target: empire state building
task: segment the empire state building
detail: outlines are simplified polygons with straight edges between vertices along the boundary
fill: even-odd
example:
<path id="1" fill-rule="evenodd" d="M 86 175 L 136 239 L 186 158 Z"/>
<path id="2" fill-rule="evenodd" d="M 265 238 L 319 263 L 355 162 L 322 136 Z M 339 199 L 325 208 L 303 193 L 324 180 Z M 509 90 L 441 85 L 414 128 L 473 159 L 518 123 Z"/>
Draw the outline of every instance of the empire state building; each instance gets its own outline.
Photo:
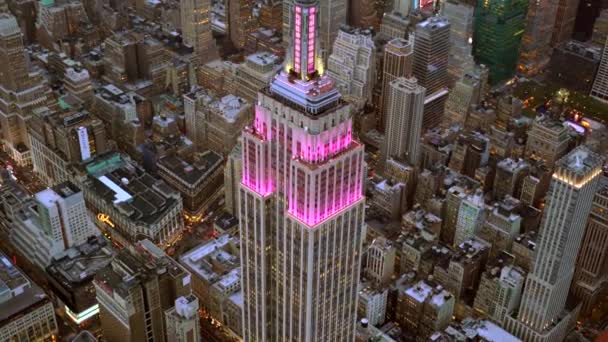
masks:
<path id="1" fill-rule="evenodd" d="M 356 318 L 357 292 L 364 227 L 364 209 L 363 182 L 366 169 L 363 146 L 353 139 L 351 109 L 341 98 L 332 81 L 324 74 L 318 46 L 319 1 L 300 0 L 295 2 L 292 12 L 293 20 L 291 46 L 288 52 L 286 66 L 258 96 L 253 125 L 243 131 L 243 169 L 239 195 L 239 210 L 243 291 L 244 295 L 243 335 L 246 342 L 295 341 L 354 341 Z"/>

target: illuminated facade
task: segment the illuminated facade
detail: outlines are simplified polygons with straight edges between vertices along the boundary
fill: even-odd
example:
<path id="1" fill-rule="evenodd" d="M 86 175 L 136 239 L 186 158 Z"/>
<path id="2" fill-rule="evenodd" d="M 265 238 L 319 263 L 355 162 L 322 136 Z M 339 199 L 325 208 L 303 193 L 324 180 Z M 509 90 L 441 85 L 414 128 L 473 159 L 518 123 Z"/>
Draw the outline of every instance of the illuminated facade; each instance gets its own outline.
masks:
<path id="1" fill-rule="evenodd" d="M 548 0 L 529 1 L 525 30 L 522 40 L 520 60 L 518 68 L 523 73 L 529 75 L 533 75 L 539 72 L 542 68 L 548 64 L 551 53 L 551 42 L 557 10 L 557 5 L 558 1 Z"/>
<path id="2" fill-rule="evenodd" d="M 495 83 L 513 76 L 516 70 L 519 53 L 519 48 L 524 30 L 528 3 L 526 0 L 478 0 L 475 12 L 474 47 L 474 55 L 478 63 L 487 65 L 490 70 L 490 81 Z"/>
<path id="3" fill-rule="evenodd" d="M 180 9 L 183 38 L 185 44 L 194 48 L 194 51 L 197 55 L 200 64 L 204 64 L 217 58 L 218 57 L 215 43 L 212 36 L 211 25 L 209 16 L 210 4 L 210 0 L 180 0 Z"/>
<path id="4" fill-rule="evenodd" d="M 243 169 L 239 197 L 239 213 L 244 306 L 243 313 L 243 339 L 250 342 L 267 341 L 354 341 L 358 283 L 364 226 L 364 209 L 363 182 L 366 166 L 363 157 L 363 146 L 353 139 L 350 106 L 342 101 L 333 81 L 323 74 L 323 64 L 318 52 L 318 1 L 298 1 L 293 7 L 292 43 L 287 55 L 286 69 L 276 76 L 269 87 L 259 94 L 254 123 L 243 131 Z"/>
<path id="5" fill-rule="evenodd" d="M 507 317 L 505 323 L 508 330 L 521 339 L 534 342 L 564 340 L 572 322 L 573 312 L 566 310 L 565 306 L 572 279 L 574 274 L 576 258 L 585 230 L 586 219 L 592 207 L 592 201 L 597 189 L 601 175 L 603 159 L 584 146 L 580 146 L 558 161 L 551 183 L 540 231 L 540 235 L 536 250 L 532 269 L 527 278 L 518 317 Z"/>

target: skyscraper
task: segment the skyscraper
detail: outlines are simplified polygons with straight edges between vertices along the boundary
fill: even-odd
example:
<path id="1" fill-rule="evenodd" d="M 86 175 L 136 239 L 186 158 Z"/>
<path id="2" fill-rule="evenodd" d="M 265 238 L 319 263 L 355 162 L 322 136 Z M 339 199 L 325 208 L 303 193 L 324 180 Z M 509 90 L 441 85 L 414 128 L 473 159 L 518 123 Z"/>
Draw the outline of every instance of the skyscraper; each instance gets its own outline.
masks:
<path id="1" fill-rule="evenodd" d="M 588 220 L 585 234 L 578 257 L 577 262 L 572 291 L 582 303 L 581 314 L 582 317 L 588 317 L 592 309 L 599 299 L 601 294 L 608 286 L 608 180 L 604 179 L 603 186 L 595 195 L 591 212 Z"/>
<path id="2" fill-rule="evenodd" d="M 426 88 L 426 96 L 424 106 L 423 125 L 423 129 L 436 127 L 441 121 L 448 96 L 448 85 L 449 81 L 448 66 L 448 62 L 450 50 L 450 24 L 445 17 L 432 17 L 416 25 L 414 49 L 413 74 L 417 78 L 420 85 Z"/>
<path id="3" fill-rule="evenodd" d="M 591 92 L 591 96 L 599 100 L 604 102 L 608 102 L 608 48 L 605 47 L 608 46 L 608 36 L 604 43 L 604 47 L 599 67 L 594 80 Z"/>
<path id="4" fill-rule="evenodd" d="M 382 151 L 382 156 L 381 165 L 385 165 L 387 158 L 403 158 L 411 165 L 416 166 L 419 153 L 419 142 L 422 132 L 422 124 L 425 93 L 425 88 L 419 85 L 414 77 L 407 78 L 401 77 L 392 81 L 389 85 L 389 89 L 387 105 L 387 118 L 385 130 L 385 142 Z"/>
<path id="5" fill-rule="evenodd" d="M 209 13 L 210 7 L 210 0 L 180 0 L 181 22 L 184 43 L 193 48 L 198 60 L 199 64 L 203 64 L 218 58 L 216 47 L 212 35 Z"/>
<path id="6" fill-rule="evenodd" d="M 198 298 L 191 294 L 190 295 L 180 297 L 175 300 L 175 306 L 169 309 L 164 312 L 166 325 L 167 342 L 197 342 L 201 341 L 200 321 L 199 314 L 199 305 Z"/>
<path id="7" fill-rule="evenodd" d="M 334 79 L 339 90 L 342 94 L 368 101 L 372 101 L 372 92 L 374 87 L 376 60 L 376 48 L 372 38 L 372 30 L 361 30 L 348 27 L 343 27 L 340 31 L 334 43 L 332 53 L 329 57 L 328 62 L 328 75 Z"/>
<path id="8" fill-rule="evenodd" d="M 357 291 L 364 226 L 363 180 L 366 167 L 363 157 L 363 146 L 352 139 L 352 120 L 349 105 L 343 102 L 331 79 L 324 75 L 319 52 L 319 5 L 317 1 L 304 0 L 295 2 L 293 9 L 294 26 L 291 30 L 291 46 L 287 55 L 286 68 L 275 77 L 270 86 L 259 94 L 254 124 L 243 131 L 243 175 L 240 191 L 239 213 L 244 306 L 243 337 L 248 342 L 271 341 L 354 341 Z"/>
<path id="9" fill-rule="evenodd" d="M 557 1 L 551 0 L 539 0 L 529 2 L 528 12 L 526 21 L 525 30 L 522 40 L 519 65 L 518 67 L 523 74 L 531 75 L 535 74 L 548 64 L 551 52 L 551 38 L 553 33 L 555 20 L 557 12 Z"/>
<path id="10" fill-rule="evenodd" d="M 451 0 L 443 3 L 442 15 L 446 17 L 450 24 L 450 51 L 448 65 L 448 70 L 452 83 L 458 80 L 463 76 L 466 71 L 473 69 L 474 65 L 474 61 L 472 55 L 473 23 L 474 15 L 474 7 L 456 0 Z"/>
<path id="11" fill-rule="evenodd" d="M 558 0 L 557 5 L 557 9 L 551 40 L 551 45 L 555 47 L 571 39 L 573 32 L 580 0 Z"/>
<path id="12" fill-rule="evenodd" d="M 31 152 L 29 148 L 29 140 L 27 135 L 26 122 L 32 110 L 38 107 L 51 105 L 52 95 L 45 79 L 39 71 L 30 70 L 29 63 L 23 41 L 23 36 L 14 16 L 8 13 L 1 13 L 0 18 L 0 98 L 2 103 L 0 107 L 0 125 L 2 129 L 2 141 L 8 154 L 21 165 L 31 164 Z"/>
<path id="13" fill-rule="evenodd" d="M 568 312 L 564 315 L 566 301 L 573 275 L 577 255 L 585 229 L 584 228 L 601 175 L 603 159 L 585 146 L 580 146 L 558 161 L 551 183 L 540 231 L 540 237 L 536 247 L 532 271 L 527 277 L 519 314 L 515 317 L 507 317 L 505 323 L 508 330 L 525 341 L 563 341 L 572 320 L 572 312 Z"/>
<path id="14" fill-rule="evenodd" d="M 428 97 L 448 85 L 448 62 L 450 50 L 450 24 L 446 17 L 432 17 L 416 25 L 414 48 L 413 73 L 420 85 L 426 88 Z"/>
<path id="15" fill-rule="evenodd" d="M 412 73 L 413 51 L 413 39 L 408 40 L 400 38 L 395 38 L 387 43 L 384 50 L 382 78 L 382 87 L 380 100 L 380 104 L 378 112 L 380 113 L 379 128 L 383 130 L 385 128 L 386 116 L 386 112 L 388 100 L 389 88 L 390 83 L 395 79 L 399 77 L 409 77 Z"/>
<path id="16" fill-rule="evenodd" d="M 484 64 L 490 68 L 490 82 L 495 83 L 513 76 L 516 70 L 521 40 L 524 31 L 528 2 L 524 0 L 478 0 L 475 13 L 474 46 L 474 55 L 478 63 Z"/>

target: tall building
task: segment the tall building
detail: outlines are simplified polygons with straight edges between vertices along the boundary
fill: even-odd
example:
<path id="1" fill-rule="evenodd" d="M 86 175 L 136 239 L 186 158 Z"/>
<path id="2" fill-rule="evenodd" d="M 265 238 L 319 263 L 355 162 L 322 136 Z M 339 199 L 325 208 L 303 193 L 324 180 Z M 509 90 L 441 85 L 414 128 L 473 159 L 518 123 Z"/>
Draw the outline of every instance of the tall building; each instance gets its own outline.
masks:
<path id="1" fill-rule="evenodd" d="M 347 23 L 348 8 L 349 0 L 325 0 L 323 1 L 319 1 L 319 10 L 318 14 L 319 28 L 318 38 L 320 43 L 319 48 L 319 56 L 325 65 L 331 52 L 332 46 L 338 35 L 340 28 Z M 294 3 L 298 0 L 288 0 Z"/>
<path id="2" fill-rule="evenodd" d="M 382 158 L 381 164 L 385 164 L 389 158 L 405 158 L 410 165 L 417 165 L 420 145 L 419 142 L 422 132 L 422 125 L 424 105 L 425 88 L 419 85 L 414 77 L 408 78 L 400 77 L 390 82 L 387 103 L 387 115 L 385 131 L 385 141 L 383 146 L 381 158 Z"/>
<path id="3" fill-rule="evenodd" d="M 608 44 L 608 35 L 604 43 L 604 47 L 597 73 L 596 73 L 591 92 L 591 96 L 603 102 L 608 102 L 608 50 L 606 47 Z"/>
<path id="4" fill-rule="evenodd" d="M 242 177 L 242 145 L 239 141 L 226 159 L 226 163 L 224 167 L 224 188 L 225 210 L 232 215 L 236 216 L 238 213 L 239 191 L 239 187 Z"/>
<path id="5" fill-rule="evenodd" d="M 212 34 L 209 10 L 210 12 L 211 1 L 207 0 L 180 0 L 181 21 L 183 38 L 185 44 L 193 48 L 196 55 L 197 55 L 199 64 L 201 65 L 213 60 L 218 57 L 216 46 Z"/>
<path id="6" fill-rule="evenodd" d="M 0 340 L 20 342 L 33 341 L 42 341 L 54 339 L 58 333 L 58 328 L 53 305 L 50 299 L 38 285 L 34 283 L 20 270 L 4 254 L 0 253 L 0 284 L 2 284 L 2 295 L 0 299 Z"/>
<path id="7" fill-rule="evenodd" d="M 86 207 L 82 191 L 69 181 L 35 194 L 33 204 L 25 206 L 19 216 L 18 229 L 11 230 L 11 240 L 15 246 L 31 262 L 45 269 L 54 257 L 70 248 L 85 244 L 90 237 L 99 235 L 99 231 L 95 227 L 91 221 Z"/>
<path id="8" fill-rule="evenodd" d="M 175 306 L 169 309 L 164 312 L 166 328 L 167 342 L 201 342 L 201 337 L 198 299 L 193 294 L 175 299 Z"/>
<path id="9" fill-rule="evenodd" d="M 602 47 L 594 44 L 585 43 L 574 40 L 569 40 L 554 48 L 547 74 L 554 83 L 570 90 L 582 93 L 590 93 L 596 75 L 602 58 Z"/>
<path id="10" fill-rule="evenodd" d="M 415 34 L 413 68 L 413 73 L 420 85 L 427 89 L 427 96 L 430 96 L 436 92 L 448 86 L 448 63 L 450 52 L 450 29 L 451 25 L 446 17 L 432 17 L 417 24 Z"/>
<path id="11" fill-rule="evenodd" d="M 448 63 L 448 71 L 452 82 L 460 79 L 466 71 L 474 68 L 474 61 L 472 55 L 473 32 L 474 22 L 474 6 L 455 0 L 451 0 L 443 3 L 442 12 L 442 16 L 446 17 L 450 25 L 450 51 Z"/>
<path id="12" fill-rule="evenodd" d="M 540 237 L 536 248 L 533 268 L 527 278 L 518 317 L 506 317 L 506 329 L 526 341 L 562 341 L 565 337 L 574 318 L 571 311 L 564 312 L 566 301 L 574 273 L 576 259 L 585 229 L 586 219 L 591 209 L 593 200 L 600 180 L 603 162 L 602 157 L 592 152 L 585 146 L 579 146 L 557 162 L 551 183 L 540 231 Z"/>
<path id="13" fill-rule="evenodd" d="M 476 231 L 482 226 L 485 220 L 485 206 L 482 189 L 478 189 L 474 194 L 470 194 L 462 199 L 458 212 L 458 217 L 456 223 L 454 241 L 454 245 L 459 245 L 474 236 Z"/>
<path id="14" fill-rule="evenodd" d="M 526 22 L 525 31 L 522 39 L 518 69 L 526 75 L 534 75 L 544 68 L 548 64 L 551 53 L 551 42 L 557 11 L 557 1 L 549 0 L 531 1 L 528 6 L 528 12 Z"/>
<path id="15" fill-rule="evenodd" d="M 327 67 L 327 72 L 330 77 L 335 80 L 336 86 L 343 96 L 351 96 L 371 103 L 375 79 L 376 55 L 376 48 L 372 38 L 372 31 L 355 29 L 347 27 L 341 28 L 335 41 L 334 41 L 332 53 L 329 57 Z"/>
<path id="16" fill-rule="evenodd" d="M 343 102 L 331 79 L 323 73 L 319 50 L 319 4 L 315 1 L 297 1 L 293 7 L 294 26 L 291 30 L 291 44 L 285 69 L 276 76 L 270 86 L 259 94 L 254 124 L 243 131 L 243 175 L 240 191 L 239 213 L 244 305 L 243 339 L 250 342 L 283 340 L 300 341 L 317 341 L 354 340 L 359 271 L 364 231 L 364 209 L 363 182 L 366 166 L 363 156 L 363 146 L 352 139 L 352 120 L 349 105 Z"/>
<path id="17" fill-rule="evenodd" d="M 593 205 L 588 219 L 585 234 L 577 260 L 576 270 L 572 287 L 572 291 L 582 303 L 581 316 L 586 318 L 590 315 L 593 308 L 600 298 L 601 294 L 608 286 L 608 185 L 605 178 L 603 186 L 595 195 L 593 201 Z"/>
<path id="18" fill-rule="evenodd" d="M 426 88 L 426 96 L 424 105 L 423 126 L 425 130 L 439 125 L 444 114 L 445 104 L 448 97 L 448 88 L 449 83 L 448 64 L 450 49 L 450 24 L 446 17 L 432 17 L 422 22 L 416 24 L 414 50 L 413 73 L 420 85 Z"/>
<path id="19" fill-rule="evenodd" d="M 0 125 L 2 129 L 2 141 L 6 152 L 20 165 L 31 165 L 31 156 L 30 145 L 27 133 L 26 123 L 33 109 L 42 106 L 49 105 L 53 99 L 46 81 L 41 72 L 30 68 L 23 41 L 23 36 L 14 16 L 3 12 L 0 16 L 0 73 L 1 77 L 0 84 Z"/>
<path id="20" fill-rule="evenodd" d="M 518 307 L 520 302 L 522 289 L 525 279 L 525 271 L 513 264 L 513 256 L 506 253 L 502 253 L 493 262 L 486 264 L 486 270 L 482 275 L 475 297 L 473 308 L 495 322 L 502 325 L 505 317 L 513 313 Z"/>
<path id="21" fill-rule="evenodd" d="M 395 38 L 387 43 L 384 50 L 382 78 L 382 84 L 380 102 L 378 113 L 380 113 L 379 127 L 382 131 L 385 128 L 388 103 L 388 98 L 390 91 L 390 83 L 398 77 L 410 77 L 412 73 L 413 51 L 413 39 L 407 40 L 403 38 Z"/>
<path id="22" fill-rule="evenodd" d="M 528 1 L 524 0 L 478 0 L 475 13 L 474 46 L 474 55 L 478 63 L 487 65 L 490 70 L 489 79 L 493 84 L 513 76 L 516 70 L 519 54 L 519 49 L 525 25 Z"/>
<path id="23" fill-rule="evenodd" d="M 526 159 L 539 160 L 545 163 L 546 166 L 551 167 L 560 158 L 567 153 L 569 147 L 570 137 L 568 132 L 569 128 L 557 120 L 547 117 L 537 117 L 528 132 L 528 137 L 525 149 L 525 155 Z"/>
<path id="24" fill-rule="evenodd" d="M 254 29 L 255 21 L 252 14 L 252 5 L 250 1 L 242 0 L 231 0 L 227 2 L 227 7 L 226 11 L 228 16 L 228 33 L 231 40 L 235 47 L 242 49 L 246 42 L 247 35 Z"/>
<path id="25" fill-rule="evenodd" d="M 577 15 L 580 0 L 558 0 L 555 20 L 551 40 L 551 45 L 555 47 L 571 39 L 573 34 L 575 22 Z"/>
<path id="26" fill-rule="evenodd" d="M 100 310 L 100 320 L 105 340 L 131 342 L 140 341 L 167 341 L 166 335 L 169 329 L 174 328 L 178 324 L 166 325 L 164 314 L 175 305 L 175 300 L 191 294 L 190 273 L 175 261 L 169 257 L 149 240 L 145 239 L 138 242 L 136 247 L 131 246 L 120 251 L 108 266 L 97 273 L 94 282 L 96 295 Z"/>
<path id="27" fill-rule="evenodd" d="M 591 39 L 593 43 L 600 45 L 604 45 L 608 36 L 608 9 L 603 9 L 599 14 L 595 20 L 593 27 L 593 33 Z"/>

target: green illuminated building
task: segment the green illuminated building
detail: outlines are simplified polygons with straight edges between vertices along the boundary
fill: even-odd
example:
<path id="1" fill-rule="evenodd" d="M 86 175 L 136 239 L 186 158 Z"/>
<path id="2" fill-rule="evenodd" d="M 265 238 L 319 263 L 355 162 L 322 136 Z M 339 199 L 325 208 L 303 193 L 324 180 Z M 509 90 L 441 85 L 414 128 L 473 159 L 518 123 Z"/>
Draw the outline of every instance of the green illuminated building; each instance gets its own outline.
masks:
<path id="1" fill-rule="evenodd" d="M 524 31 L 528 0 L 478 0 L 475 15 L 474 46 L 474 55 L 478 63 L 486 65 L 489 69 L 490 82 L 495 83 L 513 76 L 516 70 L 521 40 Z"/>

